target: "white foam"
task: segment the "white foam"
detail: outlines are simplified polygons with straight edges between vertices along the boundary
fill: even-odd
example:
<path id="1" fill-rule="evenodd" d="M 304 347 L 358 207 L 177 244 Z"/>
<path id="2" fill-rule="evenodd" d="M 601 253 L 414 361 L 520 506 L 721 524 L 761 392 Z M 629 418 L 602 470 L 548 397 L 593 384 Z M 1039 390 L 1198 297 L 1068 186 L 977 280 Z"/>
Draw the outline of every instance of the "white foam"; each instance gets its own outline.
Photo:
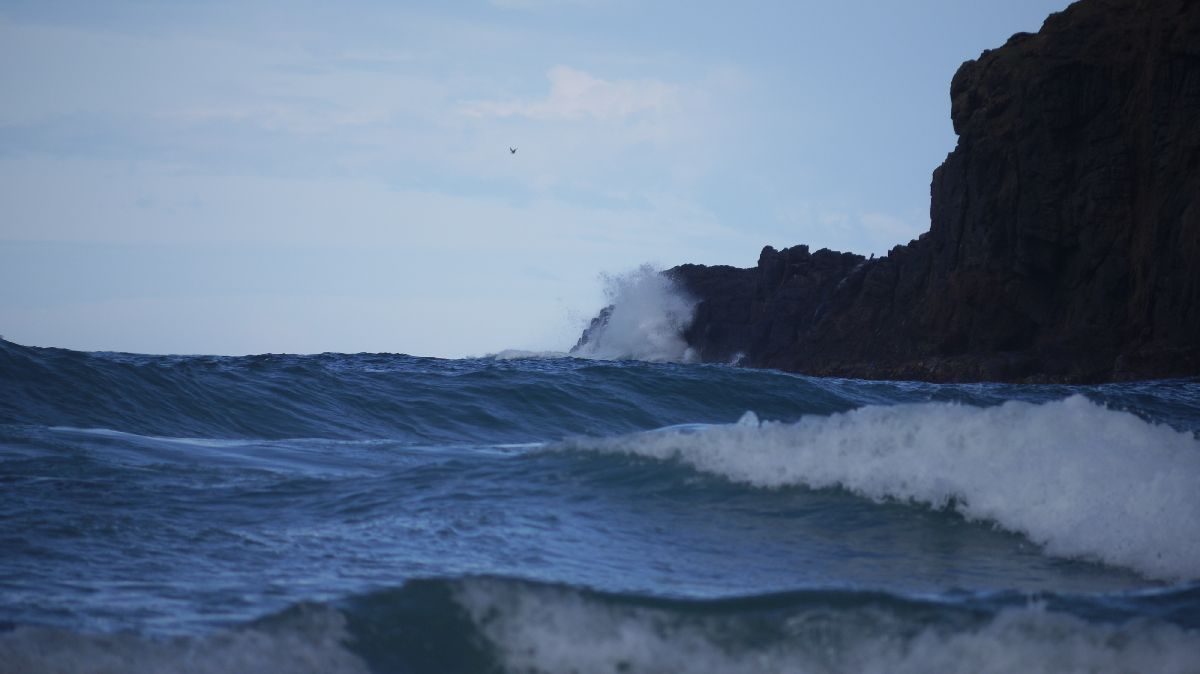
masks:
<path id="1" fill-rule="evenodd" d="M 532 588 L 509 584 L 478 582 L 460 586 L 455 596 L 509 671 L 529 673 L 652 673 L 833 672 L 894 673 L 961 672 L 1094 673 L 1123 672 L 1194 673 L 1200 658 L 1200 634 L 1163 622 L 1135 621 L 1120 625 L 1093 624 L 1067 614 L 1052 613 L 1035 604 L 1006 610 L 976 625 L 918 625 L 893 611 L 870 607 L 840 610 L 817 608 L 801 611 L 787 618 L 781 633 L 761 639 L 760 624 L 752 618 L 682 613 L 603 602 L 564 588 Z"/>
<path id="2" fill-rule="evenodd" d="M 572 440 L 556 448 L 623 453 L 682 461 L 700 470 L 759 487 L 807 486 L 813 488 L 841 487 L 873 499 L 893 499 L 955 509 L 970 519 L 987 520 L 1028 537 L 1051 555 L 1095 560 L 1129 568 L 1152 578 L 1167 580 L 1200 579 L 1200 443 L 1193 434 L 1145 421 L 1132 414 L 1110 410 L 1079 395 L 1039 405 L 1015 401 L 987 408 L 941 403 L 865 407 L 842 414 L 806 417 L 795 423 L 760 422 L 750 412 L 736 425 L 661 431 L 613 438 Z"/>
<path id="3" fill-rule="evenodd" d="M 483 358 L 497 360 L 548 360 L 572 357 L 570 353 L 559 351 L 535 351 L 516 349 L 506 349 L 495 353 L 486 354 Z"/>
<path id="4" fill-rule="evenodd" d="M 605 277 L 605 295 L 613 309 L 606 323 L 592 332 L 588 342 L 572 352 L 579 357 L 609 360 L 631 359 L 658 362 L 690 362 L 696 359 L 683 337 L 683 333 L 691 323 L 696 303 L 674 282 L 648 264 L 626 274 Z"/>
<path id="5" fill-rule="evenodd" d="M 343 615 L 330 607 L 310 606 L 293 612 L 282 622 L 198 637 L 154 638 L 129 633 L 107 634 L 81 634 L 62 629 L 24 626 L 0 635 L 0 674 L 145 674 L 168 672 L 183 674 L 257 674 L 263 672 L 298 674 L 366 674 L 369 670 L 365 663 L 342 645 L 349 639 Z"/>

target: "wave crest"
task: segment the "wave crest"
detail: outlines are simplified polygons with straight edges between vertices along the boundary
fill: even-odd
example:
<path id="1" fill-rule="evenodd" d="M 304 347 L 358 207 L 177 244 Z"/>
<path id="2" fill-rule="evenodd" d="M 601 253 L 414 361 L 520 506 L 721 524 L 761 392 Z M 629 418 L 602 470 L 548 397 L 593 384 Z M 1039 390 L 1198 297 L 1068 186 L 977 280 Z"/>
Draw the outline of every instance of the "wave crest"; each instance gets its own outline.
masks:
<path id="1" fill-rule="evenodd" d="M 1004 608 L 984 619 L 953 607 L 840 597 L 850 605 L 796 603 L 777 607 L 720 608 L 720 604 L 637 605 L 567 588 L 495 582 L 484 579 L 457 587 L 454 595 L 503 664 L 502 671 L 535 673 L 568 672 L 685 672 L 733 674 L 741 672 L 1049 672 L 1193 671 L 1200 647 L 1196 632 L 1165 622 L 1136 621 L 1120 624 L 1098 624 L 1033 603 Z"/>
<path id="2" fill-rule="evenodd" d="M 604 593 L 580 587 L 498 577 L 426 578 L 330 604 L 300 603 L 272 616 L 207 635 L 157 638 L 129 633 L 106 635 L 82 634 L 63 629 L 23 626 L 0 634 L 0 672 L 99 674 L 103 672 L 285 672 L 540 673 L 793 672 L 1128 672 L 1193 672 L 1200 657 L 1200 635 L 1193 615 L 1183 620 L 1138 617 L 1157 606 L 1195 602 L 1195 589 L 1140 595 L 1097 597 L 1045 595 L 972 595 L 931 598 L 839 590 L 807 591 L 710 599 L 670 599 L 644 595 Z"/>
<path id="3" fill-rule="evenodd" d="M 1129 568 L 1153 579 L 1172 580 L 1200 578 L 1200 443 L 1193 434 L 1142 420 L 1133 414 L 1112 410 L 1078 395 L 1041 405 L 1014 401 L 986 408 L 947 403 L 870 406 L 828 416 L 808 416 L 793 424 L 760 421 L 750 412 L 736 425 L 658 431 L 611 438 L 577 438 L 555 446 L 559 449 L 622 453 L 683 462 L 699 470 L 758 487 L 842 488 L 875 500 L 891 499 L 956 510 L 969 519 L 990 521 L 1025 536 L 1056 556 L 1087 559 Z"/>

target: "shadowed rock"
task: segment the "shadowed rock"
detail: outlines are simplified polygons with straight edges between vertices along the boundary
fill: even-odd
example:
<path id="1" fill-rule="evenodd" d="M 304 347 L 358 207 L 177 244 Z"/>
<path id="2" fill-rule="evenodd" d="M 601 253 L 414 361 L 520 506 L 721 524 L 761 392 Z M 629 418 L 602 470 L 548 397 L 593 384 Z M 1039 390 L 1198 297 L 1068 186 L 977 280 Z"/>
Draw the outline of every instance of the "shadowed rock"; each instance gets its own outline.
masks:
<path id="1" fill-rule="evenodd" d="M 877 259 L 798 246 L 779 251 L 764 247 L 757 266 L 749 269 L 684 265 L 665 271 L 700 301 L 685 339 L 702 360 L 727 362 L 740 354 L 744 364 L 820 375 L 946 381 L 993 380 L 1082 382 L 1200 375 L 1200 3 L 1193 0 L 1083 0 L 1048 18 L 1037 34 L 1021 33 L 960 67 L 951 84 L 951 116 L 959 143 L 932 176 L 931 231 Z"/>

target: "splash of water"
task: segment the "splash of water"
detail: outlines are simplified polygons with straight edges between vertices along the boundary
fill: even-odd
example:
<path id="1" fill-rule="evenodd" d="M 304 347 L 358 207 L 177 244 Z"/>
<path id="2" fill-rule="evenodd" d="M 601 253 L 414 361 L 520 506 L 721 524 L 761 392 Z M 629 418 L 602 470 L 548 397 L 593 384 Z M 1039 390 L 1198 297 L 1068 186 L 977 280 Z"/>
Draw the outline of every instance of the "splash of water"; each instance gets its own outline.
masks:
<path id="1" fill-rule="evenodd" d="M 640 360 L 656 362 L 693 362 L 696 356 L 682 337 L 692 320 L 696 303 L 676 282 L 648 264 L 626 273 L 604 276 L 605 294 L 609 304 L 591 324 L 578 344 L 571 350 L 571 354 L 579 357 L 609 360 Z"/>

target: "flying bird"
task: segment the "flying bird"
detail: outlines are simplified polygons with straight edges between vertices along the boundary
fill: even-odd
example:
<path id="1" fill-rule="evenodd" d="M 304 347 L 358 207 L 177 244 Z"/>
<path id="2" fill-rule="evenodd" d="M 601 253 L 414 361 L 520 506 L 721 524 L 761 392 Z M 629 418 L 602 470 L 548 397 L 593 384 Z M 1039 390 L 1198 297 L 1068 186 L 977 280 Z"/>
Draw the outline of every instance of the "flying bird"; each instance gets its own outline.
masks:
<path id="1" fill-rule="evenodd" d="M 509 150 L 511 154 L 515 154 L 517 151 L 517 149 L 512 147 L 509 147 Z"/>

